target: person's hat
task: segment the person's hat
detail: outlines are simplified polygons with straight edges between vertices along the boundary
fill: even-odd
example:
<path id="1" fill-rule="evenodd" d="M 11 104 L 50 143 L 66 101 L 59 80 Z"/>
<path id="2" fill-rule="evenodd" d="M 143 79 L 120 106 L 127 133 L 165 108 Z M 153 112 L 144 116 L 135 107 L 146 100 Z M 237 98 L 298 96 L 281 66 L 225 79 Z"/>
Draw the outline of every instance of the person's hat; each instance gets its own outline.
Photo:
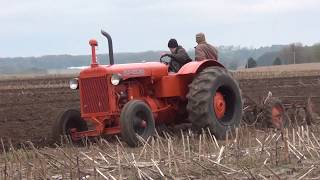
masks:
<path id="1" fill-rule="evenodd" d="M 199 33 L 197 34 L 196 35 L 196 42 L 199 43 L 206 42 L 205 36 L 204 33 Z"/>
<path id="2" fill-rule="evenodd" d="M 176 39 L 170 39 L 168 43 L 168 47 L 170 48 L 174 48 L 178 47 L 178 43 L 177 43 Z"/>

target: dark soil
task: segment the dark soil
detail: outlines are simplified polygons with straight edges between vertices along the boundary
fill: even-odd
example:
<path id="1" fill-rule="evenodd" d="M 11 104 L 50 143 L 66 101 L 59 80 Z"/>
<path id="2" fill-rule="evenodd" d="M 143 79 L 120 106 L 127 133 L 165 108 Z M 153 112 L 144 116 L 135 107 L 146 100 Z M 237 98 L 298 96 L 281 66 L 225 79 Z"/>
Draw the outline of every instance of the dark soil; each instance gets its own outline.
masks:
<path id="1" fill-rule="evenodd" d="M 79 100 L 78 91 L 71 91 L 68 87 L 69 78 L 56 77 L 58 78 L 34 78 L 19 80 L 20 79 L 6 80 L 0 80 L 0 137 L 6 142 L 11 139 L 13 145 L 18 145 L 20 142 L 31 141 L 38 145 L 47 145 L 50 141 L 52 125 L 59 113 L 65 109 L 74 108 L 79 108 Z M 286 103 L 305 103 L 308 97 L 311 97 L 316 109 L 320 115 L 319 109 L 320 101 L 320 77 L 312 77 L 261 79 L 252 80 L 248 79 L 239 80 L 243 95 L 247 96 L 256 101 L 261 101 L 271 91 L 273 96 L 280 97 Z"/>

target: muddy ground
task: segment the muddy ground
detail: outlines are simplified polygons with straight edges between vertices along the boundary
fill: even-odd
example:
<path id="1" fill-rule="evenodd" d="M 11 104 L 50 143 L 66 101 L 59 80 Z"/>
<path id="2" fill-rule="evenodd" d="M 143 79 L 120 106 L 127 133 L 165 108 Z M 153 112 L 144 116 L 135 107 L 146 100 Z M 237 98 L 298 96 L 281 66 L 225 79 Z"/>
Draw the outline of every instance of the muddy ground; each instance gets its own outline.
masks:
<path id="1" fill-rule="evenodd" d="M 79 107 L 79 99 L 77 91 L 71 91 L 68 87 L 68 82 L 71 76 L 60 77 L 36 77 L 5 79 L 0 80 L 0 137 L 6 141 L 10 139 L 15 146 L 20 142 L 31 141 L 38 145 L 48 144 L 50 140 L 51 131 L 53 123 L 59 113 L 65 109 Z M 312 97 L 315 109 L 319 111 L 320 99 L 320 76 L 307 76 L 305 77 L 292 77 L 247 79 L 249 78 L 238 79 L 241 88 L 244 96 L 247 96 L 256 101 L 260 101 L 266 96 L 269 91 L 273 92 L 273 96 L 279 97 L 283 99 L 285 103 L 304 103 L 308 97 Z"/>

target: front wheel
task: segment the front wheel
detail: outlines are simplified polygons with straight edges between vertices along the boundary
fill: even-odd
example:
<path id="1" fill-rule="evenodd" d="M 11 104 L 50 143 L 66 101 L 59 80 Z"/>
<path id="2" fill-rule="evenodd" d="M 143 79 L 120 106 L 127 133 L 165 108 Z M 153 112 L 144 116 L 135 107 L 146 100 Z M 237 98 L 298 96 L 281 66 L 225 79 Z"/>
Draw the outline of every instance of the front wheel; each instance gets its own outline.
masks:
<path id="1" fill-rule="evenodd" d="M 120 121 L 121 135 L 124 140 L 129 146 L 134 147 L 138 146 L 140 141 L 139 142 L 138 136 L 139 136 L 146 140 L 146 139 L 154 134 L 155 130 L 155 124 L 153 115 L 151 110 L 148 105 L 144 102 L 140 100 L 132 100 L 127 103 L 126 103 L 121 112 L 120 119 Z"/>
<path id="2" fill-rule="evenodd" d="M 70 109 L 61 113 L 57 119 L 53 127 L 53 131 L 52 132 L 53 138 L 55 141 L 59 141 L 62 135 L 63 136 L 70 136 L 71 134 L 71 129 L 75 129 L 78 131 L 84 131 L 88 130 L 88 127 L 86 121 L 81 118 L 81 115 L 79 111 L 78 110 Z"/>
<path id="3" fill-rule="evenodd" d="M 189 91 L 187 95 L 188 101 L 187 108 L 189 115 L 189 119 L 196 130 L 200 130 L 203 128 L 209 128 L 212 133 L 214 133 L 217 138 L 221 139 L 225 138 L 225 136 L 228 130 L 231 130 L 235 127 L 239 126 L 240 120 L 242 116 L 242 102 L 240 89 L 238 85 L 231 75 L 226 69 L 219 67 L 208 67 L 201 72 L 195 77 L 193 81 L 189 86 Z"/>

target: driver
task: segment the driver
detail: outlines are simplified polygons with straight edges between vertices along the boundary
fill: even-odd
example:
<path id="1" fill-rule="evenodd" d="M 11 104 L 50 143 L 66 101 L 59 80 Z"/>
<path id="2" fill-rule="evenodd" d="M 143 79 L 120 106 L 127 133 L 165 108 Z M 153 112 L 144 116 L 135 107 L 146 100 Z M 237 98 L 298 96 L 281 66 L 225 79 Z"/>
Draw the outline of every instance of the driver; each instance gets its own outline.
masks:
<path id="1" fill-rule="evenodd" d="M 168 47 L 170 50 L 171 54 L 165 54 L 161 56 L 161 58 L 165 56 L 167 56 L 171 58 L 171 63 L 170 61 L 169 66 L 173 66 L 175 67 L 170 69 L 174 69 L 175 72 L 178 72 L 181 67 L 185 64 L 192 61 L 192 60 L 189 56 L 186 51 L 182 46 L 177 43 L 176 39 L 170 39 L 168 43 Z"/>

